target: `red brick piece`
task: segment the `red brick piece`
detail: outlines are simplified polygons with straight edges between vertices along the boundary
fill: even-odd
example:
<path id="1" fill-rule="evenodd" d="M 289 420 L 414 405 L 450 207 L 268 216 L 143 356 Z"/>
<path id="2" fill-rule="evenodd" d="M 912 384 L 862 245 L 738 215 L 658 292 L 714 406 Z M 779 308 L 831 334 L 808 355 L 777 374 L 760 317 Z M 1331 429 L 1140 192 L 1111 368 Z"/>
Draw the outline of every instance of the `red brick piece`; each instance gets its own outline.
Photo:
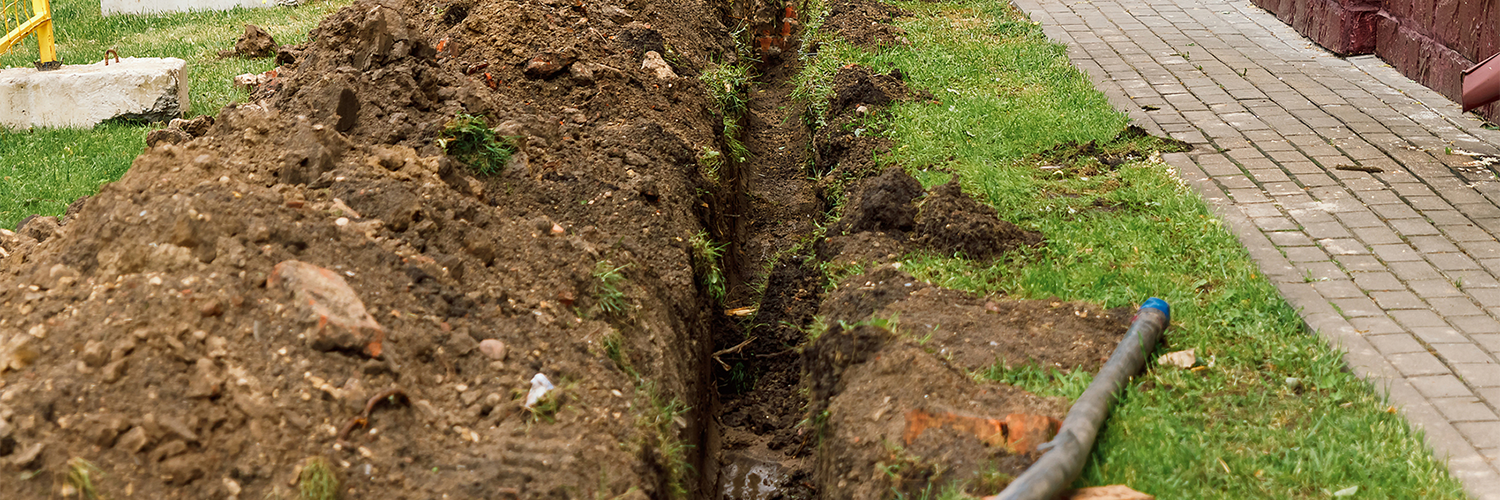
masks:
<path id="1" fill-rule="evenodd" d="M 360 351 L 372 357 L 378 357 L 381 352 L 385 331 L 366 310 L 361 300 L 340 275 L 333 271 L 300 261 L 288 260 L 276 265 L 267 281 L 267 288 L 284 288 L 292 294 L 296 307 L 309 325 L 305 336 L 309 346 L 320 351 Z"/>

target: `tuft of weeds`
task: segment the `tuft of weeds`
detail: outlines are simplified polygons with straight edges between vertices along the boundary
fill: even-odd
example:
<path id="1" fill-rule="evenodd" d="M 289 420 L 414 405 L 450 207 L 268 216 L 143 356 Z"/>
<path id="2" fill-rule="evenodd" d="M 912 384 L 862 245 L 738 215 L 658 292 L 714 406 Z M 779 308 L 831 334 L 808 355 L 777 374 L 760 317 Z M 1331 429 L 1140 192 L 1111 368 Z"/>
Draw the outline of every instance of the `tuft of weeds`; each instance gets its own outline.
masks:
<path id="1" fill-rule="evenodd" d="M 697 157 L 698 164 L 703 175 L 711 184 L 718 185 L 720 182 L 720 176 L 724 162 L 723 155 L 717 150 L 704 146 Z"/>
<path id="2" fill-rule="evenodd" d="M 59 488 L 63 497 L 71 497 L 76 496 L 83 499 L 100 500 L 104 498 L 99 492 L 94 478 L 104 476 L 103 472 L 96 465 L 81 457 L 72 457 L 65 464 L 66 471 L 62 476 L 64 484 Z"/>
<path id="3" fill-rule="evenodd" d="M 335 472 L 327 460 L 322 457 L 309 457 L 304 463 L 298 476 L 299 500 L 337 500 L 339 496 L 340 482 Z"/>
<path id="4" fill-rule="evenodd" d="M 499 137 L 487 126 L 484 117 L 459 113 L 445 124 L 441 137 L 437 141 L 447 154 L 461 161 L 483 175 L 493 175 L 501 173 L 511 157 L 516 151 L 515 147 Z"/>
<path id="5" fill-rule="evenodd" d="M 719 64 L 700 73 L 699 78 L 722 116 L 723 133 L 731 161 L 743 163 L 749 160 L 750 152 L 740 139 L 743 131 L 743 121 L 748 101 L 748 89 L 751 84 L 751 67 L 747 64 Z"/>
<path id="6" fill-rule="evenodd" d="M 708 291 L 710 296 L 718 303 L 722 303 L 727 293 L 727 284 L 721 264 L 721 259 L 726 248 L 727 244 L 714 242 L 708 232 L 700 232 L 690 238 L 693 260 L 695 271 Z"/>
<path id="7" fill-rule="evenodd" d="M 637 418 L 637 426 L 649 433 L 656 441 L 654 444 L 662 464 L 668 472 L 668 481 L 673 498 L 685 498 L 688 493 L 688 486 L 692 478 L 693 468 L 687 461 L 687 452 L 694 446 L 683 441 L 676 431 L 676 427 L 686 425 L 682 416 L 690 409 L 681 400 L 664 396 L 654 382 L 638 379 L 637 394 L 638 402 L 637 407 L 642 409 Z"/>
<path id="8" fill-rule="evenodd" d="M 614 362 L 617 367 L 633 378 L 640 378 L 639 374 L 628 357 L 628 353 L 624 349 L 624 336 L 617 331 L 614 331 L 604 337 L 601 341 L 607 357 Z"/>
<path id="9" fill-rule="evenodd" d="M 624 279 L 622 272 L 628 265 L 615 266 L 607 260 L 596 262 L 593 274 L 595 280 L 593 284 L 599 309 L 607 315 L 618 315 L 627 311 L 630 306 L 625 294 L 620 287 Z"/>

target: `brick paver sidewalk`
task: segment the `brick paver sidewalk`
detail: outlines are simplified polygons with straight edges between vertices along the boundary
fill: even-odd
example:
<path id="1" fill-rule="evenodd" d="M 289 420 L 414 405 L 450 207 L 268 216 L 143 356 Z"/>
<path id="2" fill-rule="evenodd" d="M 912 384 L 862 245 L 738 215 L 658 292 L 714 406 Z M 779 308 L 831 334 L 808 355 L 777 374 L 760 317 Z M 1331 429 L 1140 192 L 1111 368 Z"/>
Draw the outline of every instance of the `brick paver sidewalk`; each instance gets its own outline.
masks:
<path id="1" fill-rule="evenodd" d="M 1057 41 L 1068 44 L 1070 57 L 1120 109 L 1126 109 L 1137 124 L 1195 144 L 1193 152 L 1166 156 L 1228 222 L 1267 275 L 1313 330 L 1344 351 L 1347 364 L 1390 395 L 1475 498 L 1500 499 L 1500 364 L 1500 240 L 1500 182 L 1488 167 L 1470 165 L 1477 158 L 1452 151 L 1497 154 L 1500 132 L 1483 129 L 1479 120 L 1459 114 L 1458 105 L 1405 78 L 1372 56 L 1337 59 L 1248 1 L 1198 0 L 1018 0 L 1018 4 Z"/>

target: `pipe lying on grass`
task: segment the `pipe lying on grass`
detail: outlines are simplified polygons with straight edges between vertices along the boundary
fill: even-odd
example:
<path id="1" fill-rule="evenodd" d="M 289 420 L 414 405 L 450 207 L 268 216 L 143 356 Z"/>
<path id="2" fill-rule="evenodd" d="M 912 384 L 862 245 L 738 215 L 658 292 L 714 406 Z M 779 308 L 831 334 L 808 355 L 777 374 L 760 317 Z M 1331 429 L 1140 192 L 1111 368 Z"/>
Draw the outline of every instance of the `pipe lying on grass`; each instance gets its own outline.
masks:
<path id="1" fill-rule="evenodd" d="M 1037 447 L 1046 451 L 1040 458 L 1000 493 L 984 500 L 1051 500 L 1069 484 L 1081 471 L 1096 438 L 1099 429 L 1129 378 L 1140 371 L 1146 360 L 1145 356 L 1154 350 L 1170 320 L 1170 307 L 1165 301 L 1154 297 L 1147 300 L 1138 311 L 1124 338 L 1082 395 L 1074 402 L 1054 440 Z"/>

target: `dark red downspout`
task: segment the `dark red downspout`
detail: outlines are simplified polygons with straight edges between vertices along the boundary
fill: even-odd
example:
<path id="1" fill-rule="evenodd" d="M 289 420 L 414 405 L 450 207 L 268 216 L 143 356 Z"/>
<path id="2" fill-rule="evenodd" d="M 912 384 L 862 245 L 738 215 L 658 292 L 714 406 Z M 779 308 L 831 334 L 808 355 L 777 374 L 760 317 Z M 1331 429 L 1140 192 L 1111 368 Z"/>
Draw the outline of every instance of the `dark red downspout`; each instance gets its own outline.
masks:
<path id="1" fill-rule="evenodd" d="M 1485 105 L 1500 99 L 1500 58 L 1500 54 L 1496 54 L 1462 72 L 1462 107 L 1465 112 Z"/>

